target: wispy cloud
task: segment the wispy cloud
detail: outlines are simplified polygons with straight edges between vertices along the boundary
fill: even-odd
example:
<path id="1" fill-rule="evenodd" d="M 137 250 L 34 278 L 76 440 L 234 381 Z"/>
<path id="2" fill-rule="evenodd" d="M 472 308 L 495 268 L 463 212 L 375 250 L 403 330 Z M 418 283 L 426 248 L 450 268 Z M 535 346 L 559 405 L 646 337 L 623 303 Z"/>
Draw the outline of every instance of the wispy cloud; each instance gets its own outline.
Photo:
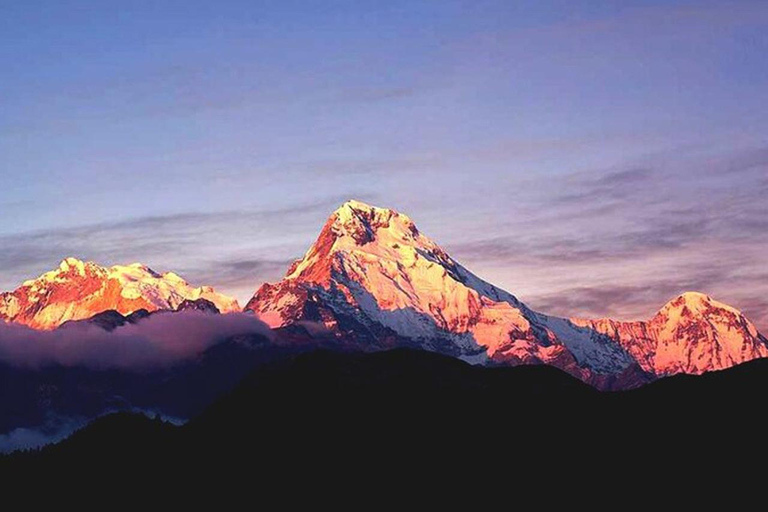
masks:
<path id="1" fill-rule="evenodd" d="M 349 197 L 341 196 L 298 205 L 259 211 L 194 212 L 101 223 L 56 230 L 45 230 L 1 236 L 0 244 L 4 249 L 0 253 L 0 290 L 12 290 L 22 282 L 56 266 L 62 258 L 73 256 L 106 265 L 142 262 L 158 271 L 173 270 L 194 284 L 215 286 L 223 292 L 238 295 L 241 300 L 246 299 L 261 282 L 278 278 L 293 259 L 302 255 L 325 217 Z"/>
<path id="2" fill-rule="evenodd" d="M 605 172 L 601 173 L 579 173 L 571 176 L 567 181 L 574 188 L 560 196 L 559 200 L 566 203 L 574 203 L 578 204 L 587 203 L 597 200 L 603 201 L 621 199 L 630 197 L 636 193 L 638 187 L 642 187 L 654 177 L 652 170 L 639 168 Z"/>
<path id="3" fill-rule="evenodd" d="M 4 434 L 0 434 L 0 453 L 9 453 L 18 450 L 38 448 L 50 443 L 57 442 L 63 439 L 88 423 L 87 418 L 70 418 L 52 417 L 47 420 L 45 425 L 33 428 L 23 427 L 17 428 Z"/>
<path id="4" fill-rule="evenodd" d="M 209 274 L 202 272 L 200 276 L 203 282 L 215 282 L 224 287 L 238 288 L 247 282 L 248 286 L 267 281 L 275 281 L 286 272 L 293 259 L 274 260 L 252 259 L 234 259 L 217 262 L 206 267 Z"/>
<path id="5" fill-rule="evenodd" d="M 760 297 L 768 295 L 765 251 L 768 246 L 768 204 L 766 200 L 765 147 L 717 155 L 691 156 L 683 152 L 676 158 L 665 155 L 647 159 L 641 166 L 573 173 L 559 183 L 532 182 L 523 194 L 536 200 L 515 203 L 515 217 L 502 229 L 494 229 L 492 237 L 467 239 L 447 246 L 452 254 L 483 274 L 501 277 L 502 283 L 538 309 L 568 316 L 614 316 L 626 319 L 645 319 L 675 294 L 688 290 L 701 290 L 747 311 L 762 330 L 768 330 L 768 307 Z"/>

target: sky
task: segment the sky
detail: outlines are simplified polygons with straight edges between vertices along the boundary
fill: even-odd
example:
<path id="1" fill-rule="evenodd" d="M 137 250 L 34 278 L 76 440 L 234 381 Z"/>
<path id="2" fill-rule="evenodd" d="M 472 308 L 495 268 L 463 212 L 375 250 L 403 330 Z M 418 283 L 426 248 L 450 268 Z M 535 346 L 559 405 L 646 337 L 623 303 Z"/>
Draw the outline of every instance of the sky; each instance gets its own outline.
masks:
<path id="1" fill-rule="evenodd" d="M 345 200 L 353 198 L 408 213 L 425 233 L 476 274 L 518 296 L 535 309 L 567 316 L 648 319 L 670 298 L 685 290 L 701 291 L 743 310 L 764 331 L 768 331 L 768 18 L 766 1 L 394 1 L 57 1 L 13 0 L 0 3 L 0 290 L 10 290 L 72 256 L 111 265 L 139 261 L 159 271 L 175 270 L 194 284 L 208 284 L 245 302 L 261 283 L 278 279 L 314 240 L 326 218 Z"/>

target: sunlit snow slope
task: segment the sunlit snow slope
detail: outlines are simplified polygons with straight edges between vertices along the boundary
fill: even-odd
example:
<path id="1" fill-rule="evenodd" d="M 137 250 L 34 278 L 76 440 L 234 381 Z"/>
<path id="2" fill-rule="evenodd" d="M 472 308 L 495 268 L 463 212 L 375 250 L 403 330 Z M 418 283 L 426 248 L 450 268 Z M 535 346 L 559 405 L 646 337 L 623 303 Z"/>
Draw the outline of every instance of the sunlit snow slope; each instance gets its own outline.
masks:
<path id="1" fill-rule="evenodd" d="M 271 326 L 278 327 L 299 323 L 361 341 L 391 337 L 408 340 L 424 348 L 451 353 L 469 360 L 515 364 L 526 363 L 550 363 L 588 380 L 600 379 L 600 375 L 621 375 L 636 364 L 633 359 L 619 344 L 589 328 L 578 326 L 567 320 L 533 312 L 512 295 L 481 280 L 455 261 L 433 241 L 421 233 L 410 218 L 393 210 L 374 207 L 350 200 L 330 216 L 317 240 L 302 259 L 294 263 L 282 281 L 262 286 L 246 307 Z"/>
<path id="2" fill-rule="evenodd" d="M 37 329 L 53 329 L 68 321 L 84 319 L 105 311 L 114 310 L 125 315 L 141 309 L 152 311 L 163 309 L 175 309 L 185 300 L 205 299 L 211 301 L 223 313 L 239 310 L 236 300 L 216 292 L 210 287 L 193 287 L 179 276 L 171 272 L 160 274 L 141 264 L 106 268 L 91 262 L 84 262 L 74 258 L 64 259 L 58 268 L 24 283 L 14 291 L 0 294 L 0 320 L 24 324 Z"/>
<path id="3" fill-rule="evenodd" d="M 273 327 L 301 326 L 314 336 L 329 336 L 355 344 L 379 346 L 408 344 L 456 355 L 470 361 L 502 364 L 549 363 L 596 385 L 608 388 L 629 387 L 659 376 L 682 372 L 695 373 L 724 368 L 768 354 L 768 342 L 738 311 L 698 293 L 688 293 L 668 303 L 651 322 L 617 322 L 609 320 L 570 320 L 534 312 L 511 294 L 485 282 L 464 268 L 428 237 L 422 234 L 409 217 L 390 209 L 378 208 L 356 201 L 348 201 L 329 217 L 319 236 L 303 258 L 293 264 L 281 282 L 263 285 L 245 307 Z"/>

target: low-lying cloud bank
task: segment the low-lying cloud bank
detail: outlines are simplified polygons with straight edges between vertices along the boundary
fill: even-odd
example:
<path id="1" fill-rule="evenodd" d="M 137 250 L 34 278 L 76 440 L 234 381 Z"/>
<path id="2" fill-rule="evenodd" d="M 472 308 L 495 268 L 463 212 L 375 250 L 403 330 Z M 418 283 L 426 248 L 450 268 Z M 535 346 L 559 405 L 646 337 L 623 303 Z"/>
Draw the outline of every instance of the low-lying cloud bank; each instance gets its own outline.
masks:
<path id="1" fill-rule="evenodd" d="M 270 336 L 271 330 L 253 315 L 242 313 L 223 315 L 213 315 L 195 311 L 187 311 L 170 314 L 155 314 L 135 324 L 126 324 L 109 333 L 94 325 L 86 323 L 72 324 L 54 331 L 37 331 L 21 325 L 0 323 L 0 361 L 21 367 L 38 368 L 51 365 L 82 366 L 94 369 L 121 369 L 144 370 L 166 367 L 194 358 L 210 347 L 235 336 L 254 334 Z"/>
<path id="2" fill-rule="evenodd" d="M 58 442 L 64 439 L 79 429 L 87 425 L 89 421 L 84 417 L 68 418 L 53 417 L 48 420 L 46 424 L 36 427 L 21 427 L 0 435 L 0 454 L 10 453 L 18 450 L 33 449 L 39 448 L 49 444 Z"/>
<path id="3" fill-rule="evenodd" d="M 33 427 L 20 427 L 0 435 L 0 454 L 5 454 L 20 450 L 35 449 L 54 443 L 58 443 L 89 424 L 92 418 L 81 417 L 65 417 L 50 415 L 44 424 Z M 160 417 L 165 422 L 178 426 L 183 425 L 187 420 L 180 418 L 161 414 L 155 410 L 147 410 L 139 408 L 129 408 L 128 411 L 134 414 L 143 414 L 150 418 Z M 106 410 L 103 415 L 126 411 L 126 409 Z"/>

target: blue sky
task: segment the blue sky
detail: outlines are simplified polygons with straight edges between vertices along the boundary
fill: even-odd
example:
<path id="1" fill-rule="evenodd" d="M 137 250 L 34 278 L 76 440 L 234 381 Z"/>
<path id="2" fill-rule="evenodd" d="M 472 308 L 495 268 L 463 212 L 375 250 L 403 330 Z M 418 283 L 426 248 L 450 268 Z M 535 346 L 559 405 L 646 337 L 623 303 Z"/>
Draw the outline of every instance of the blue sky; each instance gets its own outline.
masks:
<path id="1" fill-rule="evenodd" d="M 697 289 L 742 308 L 764 328 L 768 327 L 768 115 L 768 3 L 761 1 L 364 2 L 217 1 L 153 2 L 10 1 L 0 7 L 0 289 L 10 289 L 71 255 L 108 264 L 141 261 L 160 270 L 176 269 L 192 282 L 212 284 L 244 301 L 261 282 L 278 278 L 313 240 L 326 217 L 343 201 L 352 197 L 404 211 L 470 269 L 539 308 L 567 315 L 647 317 L 679 290 Z"/>

